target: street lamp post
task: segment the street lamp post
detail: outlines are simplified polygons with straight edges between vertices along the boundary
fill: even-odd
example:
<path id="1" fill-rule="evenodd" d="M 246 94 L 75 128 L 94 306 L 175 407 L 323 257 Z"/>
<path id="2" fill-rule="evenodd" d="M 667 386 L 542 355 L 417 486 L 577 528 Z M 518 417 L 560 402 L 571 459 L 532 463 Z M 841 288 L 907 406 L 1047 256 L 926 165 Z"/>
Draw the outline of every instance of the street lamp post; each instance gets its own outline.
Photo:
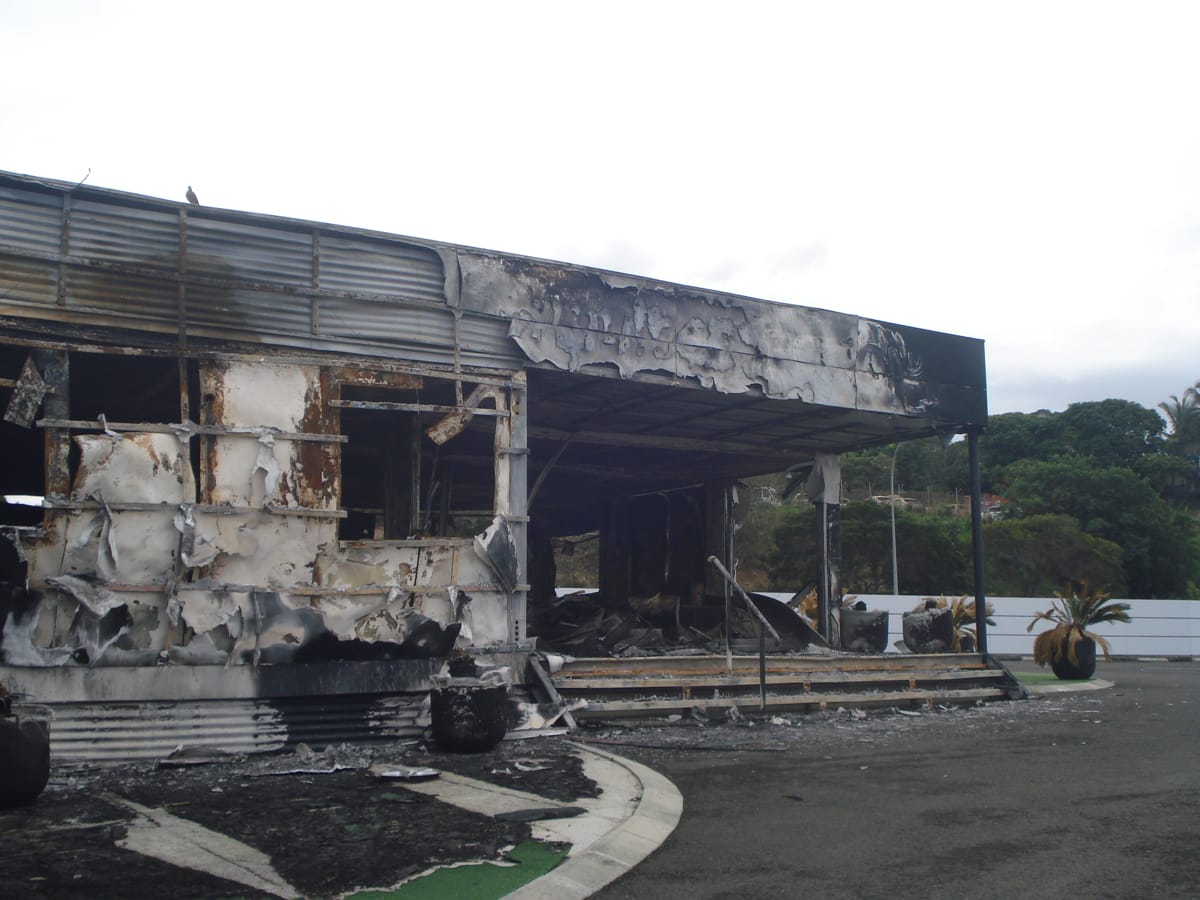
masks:
<path id="1" fill-rule="evenodd" d="M 890 492 L 889 496 L 890 506 L 891 543 L 892 559 L 892 577 L 893 596 L 898 596 L 898 571 L 895 508 L 896 497 L 895 490 L 895 472 L 897 455 L 901 445 L 898 443 L 893 451 L 890 470 Z"/>

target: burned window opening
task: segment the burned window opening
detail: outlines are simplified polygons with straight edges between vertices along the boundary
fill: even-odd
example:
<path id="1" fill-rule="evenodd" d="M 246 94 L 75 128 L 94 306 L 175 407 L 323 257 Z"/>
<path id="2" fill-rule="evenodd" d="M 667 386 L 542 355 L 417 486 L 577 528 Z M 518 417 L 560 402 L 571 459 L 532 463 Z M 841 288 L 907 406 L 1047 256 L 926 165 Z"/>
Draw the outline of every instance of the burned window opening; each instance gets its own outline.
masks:
<path id="1" fill-rule="evenodd" d="M 41 526 L 43 519 L 40 499 L 46 494 L 45 451 L 45 438 L 41 430 L 32 425 L 25 427 L 5 418 L 0 424 L 0 437 L 4 450 L 5 464 L 0 469 L 0 525 L 27 528 Z M 17 383 L 24 367 L 33 360 L 33 355 L 23 347 L 2 346 L 0 350 L 0 376 L 4 381 L 0 385 L 0 404 L 7 410 L 17 393 Z M 35 415 L 40 412 L 41 402 L 40 398 Z"/>
<path id="2" fill-rule="evenodd" d="M 42 473 L 41 485 L 48 517 L 65 502 L 96 500 L 77 491 L 84 446 L 95 444 L 98 433 L 111 443 L 127 434 L 171 434 L 179 429 L 191 404 L 188 394 L 180 390 L 180 377 L 187 373 L 187 364 L 181 360 L 123 354 L 47 351 L 35 351 L 31 359 L 41 355 L 49 377 L 56 379 L 31 430 L 38 433 L 35 439 L 11 434 L 5 448 L 26 446 L 20 457 L 24 465 L 31 468 L 40 456 Z M 194 480 L 199 458 L 196 448 L 188 448 L 189 480 Z"/>
<path id="3" fill-rule="evenodd" d="M 400 541 L 425 537 L 470 537 L 482 531 L 492 519 L 495 500 L 495 415 L 464 415 L 457 398 L 461 389 L 453 380 L 424 376 L 405 387 L 343 381 L 337 402 L 341 432 L 348 440 L 342 448 L 342 506 L 347 512 L 338 529 L 341 541 Z M 441 444 L 435 442 L 428 431 L 453 416 L 461 419 Z"/>

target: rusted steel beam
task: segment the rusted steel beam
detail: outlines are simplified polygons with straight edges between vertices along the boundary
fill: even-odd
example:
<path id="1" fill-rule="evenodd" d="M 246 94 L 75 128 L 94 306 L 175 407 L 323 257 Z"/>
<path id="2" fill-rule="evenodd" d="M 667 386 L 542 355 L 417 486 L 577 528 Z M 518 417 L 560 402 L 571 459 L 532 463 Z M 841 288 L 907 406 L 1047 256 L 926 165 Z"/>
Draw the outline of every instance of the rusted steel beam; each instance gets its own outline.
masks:
<path id="1" fill-rule="evenodd" d="M 6 341 L 14 345 L 35 349 L 133 356 L 182 358 L 216 362 L 267 361 L 281 365 L 314 366 L 329 366 L 332 357 L 302 354 L 276 348 L 257 346 L 238 352 L 209 345 L 184 348 L 177 347 L 98 343 L 91 337 L 65 341 L 62 337 L 34 338 L 29 336 L 28 329 L 39 327 L 37 322 L 0 316 L 0 332 Z M 347 367 L 357 365 L 361 370 L 375 373 L 435 378 L 451 381 L 457 376 L 453 371 L 432 365 L 407 364 L 381 358 L 338 355 L 335 372 L 347 372 Z M 509 388 L 515 385 L 511 377 L 497 375 L 495 370 L 464 366 L 460 376 L 473 383 L 487 384 L 502 388 Z M 362 383 L 366 386 L 388 386 L 378 382 Z M 345 378 L 349 382 L 354 383 L 354 378 Z"/>
<path id="2" fill-rule="evenodd" d="M 329 405 L 340 408 L 380 410 L 405 412 L 458 413 L 467 413 L 471 415 L 488 416 L 507 418 L 509 411 L 483 407 L 469 407 L 459 408 L 454 406 L 429 404 L 389 402 L 383 401 L 363 401 L 335 400 Z"/>
<path id="3" fill-rule="evenodd" d="M 131 432 L 175 434 L 184 437 L 188 432 L 204 435 L 260 437 L 266 435 L 281 440 L 346 443 L 346 436 L 337 434 L 279 431 L 269 427 L 201 425 L 190 422 L 171 424 L 155 423 L 103 422 L 87 420 L 53 419 L 45 418 L 37 421 L 37 427 L 100 431 L 110 430 Z"/>
<path id="4" fill-rule="evenodd" d="M 509 496 L 507 515 L 517 553 L 518 580 L 523 583 L 531 581 L 528 566 L 529 509 L 528 454 L 497 454 L 497 463 L 507 468 L 507 481 Z M 515 386 L 508 391 L 507 407 L 511 414 L 507 421 L 497 421 L 497 431 L 507 430 L 507 441 L 495 444 L 497 450 L 527 450 L 529 445 L 528 394 L 524 370 L 514 373 Z M 509 638 L 516 647 L 522 645 L 527 638 L 527 589 L 518 586 L 508 598 Z"/>
<path id="5" fill-rule="evenodd" d="M 770 633 L 777 641 L 781 641 L 780 636 L 761 612 L 725 567 L 719 558 L 715 556 L 708 556 L 708 561 L 717 568 L 743 600 L 748 609 L 764 629 Z"/>
<path id="6" fill-rule="evenodd" d="M 344 518 L 347 514 L 345 510 L 304 507 L 287 507 L 268 502 L 261 507 L 218 504 L 189 504 L 195 511 L 220 515 L 229 515 L 264 512 L 275 515 L 338 518 Z M 65 511 L 100 510 L 143 512 L 172 512 L 183 504 L 162 502 L 158 503 L 142 502 L 107 502 L 103 504 L 87 500 L 59 500 L 48 497 L 43 500 L 43 509 Z"/>
<path id="7" fill-rule="evenodd" d="M 35 365 L 41 373 L 42 379 L 50 390 L 44 400 L 43 411 L 51 418 L 66 418 L 69 414 L 69 356 L 65 351 L 53 350 L 35 350 L 33 356 Z M 70 494 L 70 472 L 69 463 L 70 435 L 65 429 L 52 428 L 45 430 L 45 486 L 46 496 L 60 495 L 64 497 Z"/>

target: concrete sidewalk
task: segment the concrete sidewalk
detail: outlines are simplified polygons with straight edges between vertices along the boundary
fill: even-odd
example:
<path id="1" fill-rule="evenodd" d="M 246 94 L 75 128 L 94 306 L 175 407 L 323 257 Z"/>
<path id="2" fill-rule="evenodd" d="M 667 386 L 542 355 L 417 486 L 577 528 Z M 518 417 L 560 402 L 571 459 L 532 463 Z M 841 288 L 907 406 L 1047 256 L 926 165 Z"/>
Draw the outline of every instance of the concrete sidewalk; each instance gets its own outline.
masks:
<path id="1" fill-rule="evenodd" d="M 620 877 L 652 853 L 672 833 L 682 814 L 682 797 L 671 782 L 647 766 L 601 750 L 576 745 L 586 773 L 601 789 L 601 796 L 565 803 L 451 773 L 432 780 L 411 785 L 410 789 L 481 815 L 495 816 L 533 809 L 553 810 L 583 807 L 585 813 L 565 818 L 550 817 L 532 822 L 534 839 L 572 845 L 566 860 L 546 875 L 505 896 L 512 898 L 563 898 L 585 898 Z"/>
<path id="2" fill-rule="evenodd" d="M 577 819 L 554 820 L 545 827 L 555 833 L 550 839 L 571 841 L 572 849 L 566 861 L 551 872 L 507 896 L 527 900 L 542 898 L 582 898 L 590 895 L 626 873 L 658 848 L 674 830 L 680 819 L 683 807 L 683 796 L 666 777 L 640 763 L 593 748 L 581 748 L 586 773 L 600 784 L 603 792 L 600 798 L 579 803 L 589 809 L 588 814 Z"/>

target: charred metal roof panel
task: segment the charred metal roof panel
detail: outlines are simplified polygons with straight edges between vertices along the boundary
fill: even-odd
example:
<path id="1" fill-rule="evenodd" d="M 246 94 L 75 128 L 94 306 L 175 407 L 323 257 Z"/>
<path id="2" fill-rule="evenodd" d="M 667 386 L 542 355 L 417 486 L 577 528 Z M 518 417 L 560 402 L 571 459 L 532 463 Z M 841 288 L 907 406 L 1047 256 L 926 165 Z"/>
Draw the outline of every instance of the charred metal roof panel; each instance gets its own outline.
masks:
<path id="1" fill-rule="evenodd" d="M 105 190 L 0 173 L 0 315 L 55 324 L 56 331 L 67 334 L 73 328 L 112 329 L 222 341 L 237 341 L 388 358 L 448 367 L 455 365 L 511 369 L 522 365 L 522 356 L 507 334 L 507 324 L 496 316 L 452 309 L 458 279 L 453 255 L 437 245 L 306 222 L 189 205 Z"/>
<path id="2" fill-rule="evenodd" d="M 627 380 L 669 379 L 669 383 L 694 383 L 722 394 L 744 394 L 920 420 L 933 430 L 984 423 L 987 417 L 983 341 L 921 330 L 829 311 L 770 302 L 560 264 L 463 250 L 459 254 L 464 309 L 492 308 L 511 320 L 510 334 L 533 363 L 566 372 L 592 374 L 615 372 Z"/>
<path id="3" fill-rule="evenodd" d="M 0 172 L 0 316 L 54 323 L 60 332 L 83 326 L 265 344 L 396 359 L 448 367 L 459 364 L 509 370 L 521 367 L 699 389 L 698 394 L 760 397 L 858 413 L 864 429 L 828 440 L 843 449 L 898 432 L 945 432 L 983 425 L 987 414 L 983 342 L 824 310 L 776 303 L 578 266 L 304 221 L 197 206 Z"/>

